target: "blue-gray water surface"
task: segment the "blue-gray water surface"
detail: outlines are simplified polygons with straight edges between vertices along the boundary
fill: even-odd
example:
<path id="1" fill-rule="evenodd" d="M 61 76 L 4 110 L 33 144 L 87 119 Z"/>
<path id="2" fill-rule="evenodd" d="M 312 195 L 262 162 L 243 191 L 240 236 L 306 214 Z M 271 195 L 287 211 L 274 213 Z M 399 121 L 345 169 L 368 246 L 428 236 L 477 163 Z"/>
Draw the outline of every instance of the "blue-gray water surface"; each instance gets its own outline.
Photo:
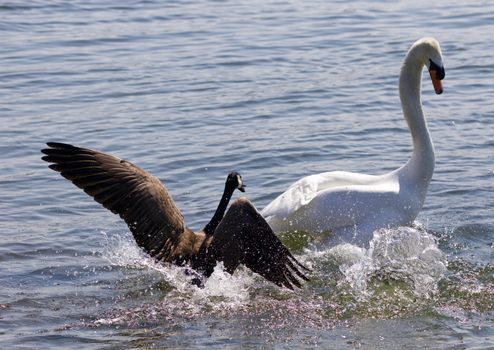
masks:
<path id="1" fill-rule="evenodd" d="M 163 348 L 186 349 L 192 348 L 457 349 L 494 349 L 494 40 L 494 4 L 488 1 L 340 1 L 95 1 L 3 1 L 0 8 L 0 348 Z M 443 95 L 435 95 L 425 72 L 422 99 L 436 151 L 436 167 L 426 202 L 413 229 L 400 228 L 380 233 L 368 251 L 350 245 L 321 249 L 310 235 L 294 232 L 280 236 L 299 258 L 312 267 L 311 280 L 300 291 L 284 291 L 243 269 L 228 277 L 219 267 L 203 290 L 189 285 L 180 268 L 157 265 L 138 249 L 124 223 L 41 162 L 40 150 L 47 141 L 67 142 L 108 152 L 136 163 L 164 181 L 191 227 L 198 229 L 210 219 L 229 170 L 240 171 L 247 185 L 247 195 L 258 208 L 262 208 L 301 176 L 338 169 L 379 175 L 403 165 L 411 154 L 411 137 L 401 113 L 397 84 L 400 64 L 411 43 L 423 36 L 435 36 L 442 45 L 446 71 Z"/>

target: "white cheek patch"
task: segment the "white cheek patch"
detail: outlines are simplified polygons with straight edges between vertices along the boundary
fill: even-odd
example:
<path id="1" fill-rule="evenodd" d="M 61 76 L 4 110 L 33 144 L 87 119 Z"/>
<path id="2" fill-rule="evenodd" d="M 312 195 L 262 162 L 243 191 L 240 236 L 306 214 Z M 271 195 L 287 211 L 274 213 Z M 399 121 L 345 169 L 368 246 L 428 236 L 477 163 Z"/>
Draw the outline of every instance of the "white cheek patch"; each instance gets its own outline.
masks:
<path id="1" fill-rule="evenodd" d="M 243 182 L 240 176 L 238 174 L 237 176 L 237 180 L 238 184 L 237 188 L 241 188 L 243 186 Z"/>

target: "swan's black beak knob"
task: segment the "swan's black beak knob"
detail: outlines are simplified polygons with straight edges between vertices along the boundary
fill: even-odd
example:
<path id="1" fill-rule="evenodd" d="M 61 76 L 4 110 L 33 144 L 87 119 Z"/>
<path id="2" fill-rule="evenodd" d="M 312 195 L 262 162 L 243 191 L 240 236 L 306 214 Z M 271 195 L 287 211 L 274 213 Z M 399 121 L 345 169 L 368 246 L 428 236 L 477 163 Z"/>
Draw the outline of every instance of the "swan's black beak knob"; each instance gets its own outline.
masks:
<path id="1" fill-rule="evenodd" d="M 434 88 L 436 94 L 440 94 L 443 92 L 442 81 L 445 77 L 445 70 L 443 66 L 440 66 L 430 59 L 430 62 L 429 71 Z"/>

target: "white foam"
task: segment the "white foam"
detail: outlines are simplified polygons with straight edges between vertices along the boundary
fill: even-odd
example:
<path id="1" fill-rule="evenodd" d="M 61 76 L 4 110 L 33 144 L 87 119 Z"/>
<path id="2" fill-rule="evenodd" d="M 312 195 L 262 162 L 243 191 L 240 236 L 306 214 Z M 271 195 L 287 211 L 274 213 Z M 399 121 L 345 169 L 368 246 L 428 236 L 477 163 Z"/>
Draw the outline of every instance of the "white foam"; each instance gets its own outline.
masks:
<path id="1" fill-rule="evenodd" d="M 437 291 L 437 284 L 447 270 L 447 260 L 445 256 L 438 247 L 435 237 L 428 233 L 424 230 L 420 230 L 409 227 L 400 227 L 395 229 L 382 229 L 376 232 L 373 239 L 370 244 L 369 252 L 376 272 L 396 278 L 410 281 L 413 285 L 414 293 L 424 296 Z"/>
<path id="2" fill-rule="evenodd" d="M 447 261 L 444 254 L 438 248 L 435 237 L 423 230 L 407 227 L 400 227 L 392 229 L 382 229 L 375 232 L 368 249 L 349 244 L 343 244 L 320 251 L 311 251 L 298 258 L 303 263 L 313 269 L 312 278 L 334 278 L 335 269 L 343 276 L 337 281 L 338 285 L 349 285 L 357 299 L 366 299 L 372 295 L 373 291 L 369 284 L 375 276 L 407 282 L 414 294 L 427 298 L 437 292 L 437 284 L 446 271 Z M 241 308 L 249 303 L 251 291 L 255 282 L 254 274 L 245 268 L 238 269 L 233 276 L 225 272 L 221 263 L 217 265 L 213 273 L 202 288 L 191 285 L 192 274 L 186 274 L 186 268 L 157 262 L 139 249 L 130 233 L 109 234 L 103 233 L 107 239 L 101 254 L 114 265 L 157 271 L 173 288 L 167 295 L 167 300 L 173 300 L 177 307 L 181 307 L 193 312 L 199 312 L 206 307 L 215 310 L 224 310 Z"/>
<path id="3" fill-rule="evenodd" d="M 373 277 L 387 278 L 406 282 L 411 288 L 414 294 L 427 298 L 437 292 L 437 284 L 446 271 L 447 263 L 446 257 L 438 248 L 435 237 L 423 230 L 409 227 L 399 227 L 391 229 L 381 229 L 375 232 L 368 249 L 347 243 L 338 245 L 325 250 L 309 253 L 319 270 L 330 262 L 337 266 L 344 277 L 337 283 L 349 285 L 357 299 L 365 299 L 372 295 L 373 291 L 368 286 Z"/>
<path id="4" fill-rule="evenodd" d="M 194 276 L 190 274 L 186 273 L 188 267 L 181 267 L 170 264 L 164 264 L 157 262 L 138 247 L 130 233 L 107 234 L 106 232 L 102 232 L 106 239 L 103 249 L 102 254 L 111 264 L 126 267 L 151 269 L 158 272 L 162 275 L 164 280 L 173 286 L 174 290 L 170 292 L 170 297 L 175 296 L 181 300 L 185 295 L 191 301 L 189 306 L 192 307 L 198 306 L 203 307 L 207 305 L 212 308 L 224 308 L 229 307 L 233 308 L 243 306 L 249 299 L 249 289 L 252 284 L 254 279 L 252 274 L 242 269 L 238 269 L 233 276 L 224 271 L 223 263 L 218 263 L 211 276 L 207 279 L 203 288 L 200 288 L 190 283 Z"/>
<path id="5" fill-rule="evenodd" d="M 143 263 L 147 256 L 136 244 L 130 233 L 121 234 L 123 233 L 108 234 L 106 231 L 101 231 L 105 238 L 105 242 L 103 245 L 102 256 L 106 259 L 113 265 L 119 266 L 142 267 Z"/>
<path id="6" fill-rule="evenodd" d="M 253 283 L 253 276 L 243 269 L 238 269 L 233 276 L 231 275 L 224 270 L 223 263 L 219 263 L 215 268 L 213 274 L 206 280 L 204 288 L 196 288 L 193 297 L 197 302 L 203 302 L 216 301 L 210 305 L 214 309 L 222 309 L 226 307 L 231 308 L 239 307 L 248 302 L 250 297 L 249 293 L 250 287 Z"/>

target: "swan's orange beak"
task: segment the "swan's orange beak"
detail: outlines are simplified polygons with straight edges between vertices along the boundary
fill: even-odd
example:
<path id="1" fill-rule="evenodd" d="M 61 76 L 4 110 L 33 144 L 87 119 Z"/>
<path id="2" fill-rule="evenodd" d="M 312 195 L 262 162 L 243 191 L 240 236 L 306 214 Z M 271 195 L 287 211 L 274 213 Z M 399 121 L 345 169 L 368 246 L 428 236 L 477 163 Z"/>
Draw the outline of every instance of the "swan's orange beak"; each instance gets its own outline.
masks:
<path id="1" fill-rule="evenodd" d="M 429 71 L 433 85 L 436 94 L 442 94 L 443 90 L 441 78 L 440 80 L 438 76 L 439 75 L 437 70 L 434 69 L 430 69 Z"/>
<path id="2" fill-rule="evenodd" d="M 440 65 L 436 64 L 432 59 L 429 59 L 430 64 L 429 67 L 429 71 L 431 78 L 436 94 L 441 94 L 443 91 L 442 82 L 441 82 L 445 77 L 445 72 L 444 68 L 442 64 Z"/>

